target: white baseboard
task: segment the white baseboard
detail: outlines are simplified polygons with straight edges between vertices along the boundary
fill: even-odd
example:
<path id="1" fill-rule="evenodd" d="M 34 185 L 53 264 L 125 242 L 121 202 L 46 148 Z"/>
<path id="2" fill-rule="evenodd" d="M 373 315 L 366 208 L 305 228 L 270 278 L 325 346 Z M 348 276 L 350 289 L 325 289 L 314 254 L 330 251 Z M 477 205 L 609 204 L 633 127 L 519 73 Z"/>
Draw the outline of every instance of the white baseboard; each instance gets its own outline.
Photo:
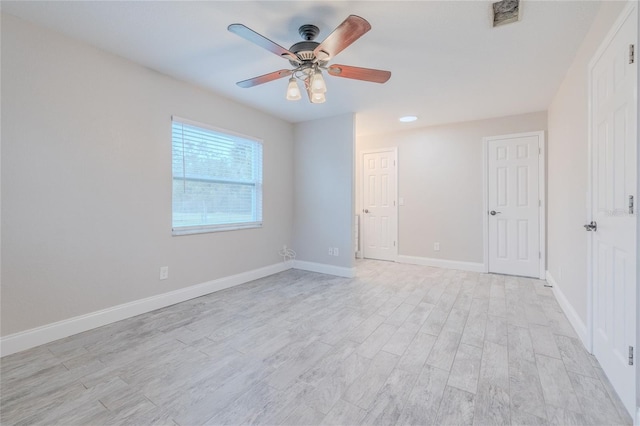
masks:
<path id="1" fill-rule="evenodd" d="M 87 314 L 78 316 L 17 333 L 0 338 L 0 356 L 5 356 L 105 325 L 198 297 L 281 272 L 292 268 L 292 262 L 282 262 L 257 269 L 195 285 L 185 288 L 130 302 Z"/>
<path id="2" fill-rule="evenodd" d="M 315 272 L 332 275 L 349 278 L 353 278 L 355 275 L 355 268 L 350 268 L 305 261 L 295 260 L 293 262 L 293 268 L 308 271 Z"/>
<path id="3" fill-rule="evenodd" d="M 550 271 L 546 271 L 546 280 L 552 287 L 553 292 L 560 306 L 582 342 L 586 349 L 591 347 L 590 337 L 588 333 L 586 325 L 579 316 L 572 305 L 562 291 L 561 287 L 549 272 Z"/>
<path id="4" fill-rule="evenodd" d="M 484 272 L 484 265 L 480 263 L 457 261 L 412 256 L 400 255 L 397 258 L 397 262 L 426 266 L 467 271 L 476 272 Z"/>

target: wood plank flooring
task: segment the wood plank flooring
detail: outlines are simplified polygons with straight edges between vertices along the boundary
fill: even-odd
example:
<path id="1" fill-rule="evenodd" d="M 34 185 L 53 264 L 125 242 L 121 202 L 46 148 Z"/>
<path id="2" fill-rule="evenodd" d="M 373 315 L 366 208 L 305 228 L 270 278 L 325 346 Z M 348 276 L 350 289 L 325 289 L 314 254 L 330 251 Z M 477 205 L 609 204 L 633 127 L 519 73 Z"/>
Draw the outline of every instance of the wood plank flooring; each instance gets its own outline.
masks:
<path id="1" fill-rule="evenodd" d="M 586 352 L 552 294 L 542 281 L 367 260 L 357 262 L 357 278 L 349 279 L 293 270 L 145 314 L 3 358 L 0 362 L 0 420 L 3 425 L 109 425 L 113 424 L 222 425 L 250 424 L 287 425 L 427 425 L 434 424 L 595 425 L 632 424 L 594 357 Z"/>

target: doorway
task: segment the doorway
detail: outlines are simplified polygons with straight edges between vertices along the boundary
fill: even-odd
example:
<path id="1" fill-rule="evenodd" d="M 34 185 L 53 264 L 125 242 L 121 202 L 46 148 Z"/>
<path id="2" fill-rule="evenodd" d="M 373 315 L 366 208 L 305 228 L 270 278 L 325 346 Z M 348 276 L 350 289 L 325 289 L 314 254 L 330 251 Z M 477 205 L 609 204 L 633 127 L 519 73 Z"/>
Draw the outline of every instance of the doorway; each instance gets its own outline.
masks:
<path id="1" fill-rule="evenodd" d="M 371 259 L 395 261 L 397 257 L 397 182 L 397 148 L 362 152 L 362 209 L 361 213 L 362 233 L 362 257 Z"/>
<path id="2" fill-rule="evenodd" d="M 545 279 L 545 212 L 544 132 L 535 132 L 489 137 L 483 138 L 484 166 L 484 209 L 483 213 L 484 233 L 484 266 L 486 272 L 532 277 Z"/>

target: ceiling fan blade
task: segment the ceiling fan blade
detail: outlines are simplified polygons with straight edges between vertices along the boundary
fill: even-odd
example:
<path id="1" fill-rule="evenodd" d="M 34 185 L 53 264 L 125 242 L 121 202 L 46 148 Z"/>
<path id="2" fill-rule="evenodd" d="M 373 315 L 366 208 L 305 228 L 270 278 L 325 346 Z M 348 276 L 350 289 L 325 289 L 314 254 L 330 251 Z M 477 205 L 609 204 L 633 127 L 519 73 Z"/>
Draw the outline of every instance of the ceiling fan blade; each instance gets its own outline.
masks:
<path id="1" fill-rule="evenodd" d="M 384 83 L 388 81 L 391 76 L 391 72 L 389 71 L 366 68 L 355 67 L 351 66 L 334 64 L 328 68 L 328 73 L 333 76 L 366 81 L 380 83 Z"/>
<path id="2" fill-rule="evenodd" d="M 297 55 L 263 36 L 247 27 L 245 25 L 236 23 L 228 26 L 228 30 L 265 49 L 281 57 L 292 60 L 298 63 L 302 62 Z"/>
<path id="3" fill-rule="evenodd" d="M 256 77 L 235 83 L 240 87 L 244 88 L 248 88 L 252 87 L 272 81 L 291 75 L 293 71 L 284 69 Z"/>
<path id="4" fill-rule="evenodd" d="M 371 25 L 362 17 L 355 15 L 350 15 L 319 45 L 314 50 L 314 54 L 319 60 L 326 61 L 334 57 L 371 29 Z"/>

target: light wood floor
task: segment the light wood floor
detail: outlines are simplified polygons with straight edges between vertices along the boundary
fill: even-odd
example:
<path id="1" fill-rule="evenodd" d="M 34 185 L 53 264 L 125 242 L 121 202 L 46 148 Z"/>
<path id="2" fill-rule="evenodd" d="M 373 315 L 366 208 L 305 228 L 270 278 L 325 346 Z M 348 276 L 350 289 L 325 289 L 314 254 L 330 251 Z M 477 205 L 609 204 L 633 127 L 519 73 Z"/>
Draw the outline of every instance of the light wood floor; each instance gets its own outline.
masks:
<path id="1" fill-rule="evenodd" d="M 359 261 L 355 280 L 292 270 L 120 322 L 1 359 L 1 424 L 176 424 L 181 425 L 224 424 L 352 425 L 505 424 L 632 424 L 595 359 L 586 352 L 552 294 L 542 281 L 374 261 Z"/>

